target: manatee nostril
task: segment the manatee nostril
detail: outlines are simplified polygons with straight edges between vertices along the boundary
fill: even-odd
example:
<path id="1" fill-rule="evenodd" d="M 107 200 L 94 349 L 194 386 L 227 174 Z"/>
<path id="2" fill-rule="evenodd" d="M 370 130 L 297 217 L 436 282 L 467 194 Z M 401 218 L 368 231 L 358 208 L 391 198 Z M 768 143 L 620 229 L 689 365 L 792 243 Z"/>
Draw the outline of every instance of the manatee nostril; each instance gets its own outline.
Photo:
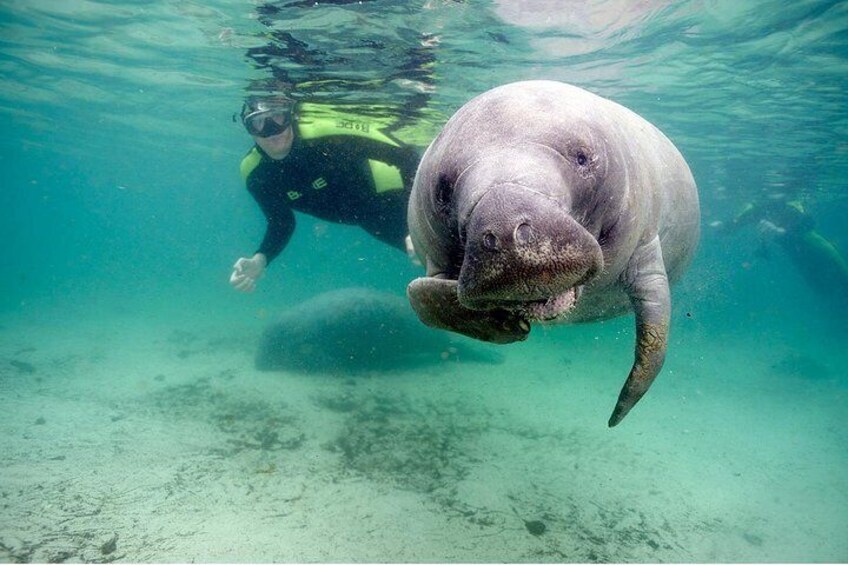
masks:
<path id="1" fill-rule="evenodd" d="M 530 225 L 526 223 L 522 223 L 516 227 L 514 238 L 518 244 L 526 244 L 530 243 L 533 237 L 533 231 Z"/>
<path id="2" fill-rule="evenodd" d="M 496 250 L 498 247 L 498 239 L 492 232 L 488 232 L 484 234 L 482 242 L 484 247 L 490 250 Z"/>

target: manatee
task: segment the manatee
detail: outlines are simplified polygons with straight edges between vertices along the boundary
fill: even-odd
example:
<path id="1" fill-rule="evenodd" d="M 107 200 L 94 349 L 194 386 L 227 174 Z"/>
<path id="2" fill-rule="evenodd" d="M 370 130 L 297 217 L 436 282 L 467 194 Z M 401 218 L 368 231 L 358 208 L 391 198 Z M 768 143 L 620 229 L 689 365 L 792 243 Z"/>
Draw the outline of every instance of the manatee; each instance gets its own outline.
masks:
<path id="1" fill-rule="evenodd" d="M 329 372 L 394 371 L 451 360 L 497 363 L 502 361 L 503 355 L 464 339 L 452 339 L 450 335 L 421 325 L 404 297 L 365 288 L 347 288 L 323 293 L 285 311 L 276 322 L 265 329 L 255 361 L 259 370 L 287 370 L 305 373 Z"/>
<path id="2" fill-rule="evenodd" d="M 694 256 L 700 236 L 699 203 L 696 186 L 688 165 L 671 141 L 652 124 L 623 106 L 572 85 L 551 81 L 523 81 L 500 86 L 471 99 L 450 118 L 423 156 L 412 189 L 407 217 L 413 245 L 426 268 L 426 276 L 412 281 L 406 291 L 412 306 L 425 325 L 500 344 L 527 339 L 532 323 L 578 323 L 598 321 L 635 311 L 636 336 L 635 359 L 608 423 L 610 427 L 617 425 L 648 389 L 663 365 L 667 347 L 671 308 L 669 286 L 682 276 Z"/>

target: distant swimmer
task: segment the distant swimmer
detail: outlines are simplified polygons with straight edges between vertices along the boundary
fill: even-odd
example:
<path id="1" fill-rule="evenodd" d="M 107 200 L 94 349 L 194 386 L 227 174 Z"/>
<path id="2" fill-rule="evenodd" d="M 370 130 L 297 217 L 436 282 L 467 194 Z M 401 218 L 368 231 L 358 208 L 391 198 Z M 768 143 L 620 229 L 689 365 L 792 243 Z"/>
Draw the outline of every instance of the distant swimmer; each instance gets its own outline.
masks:
<path id="1" fill-rule="evenodd" d="M 756 202 L 748 202 L 732 221 L 715 226 L 726 233 L 732 233 L 744 227 L 756 225 L 761 238 L 758 254 L 767 257 L 769 252 L 768 247 L 772 242 L 778 245 L 794 263 L 805 280 L 825 300 L 843 309 L 848 308 L 848 264 L 835 245 L 817 231 L 814 218 L 808 213 L 800 200 L 781 195 L 774 198 L 764 198 Z"/>

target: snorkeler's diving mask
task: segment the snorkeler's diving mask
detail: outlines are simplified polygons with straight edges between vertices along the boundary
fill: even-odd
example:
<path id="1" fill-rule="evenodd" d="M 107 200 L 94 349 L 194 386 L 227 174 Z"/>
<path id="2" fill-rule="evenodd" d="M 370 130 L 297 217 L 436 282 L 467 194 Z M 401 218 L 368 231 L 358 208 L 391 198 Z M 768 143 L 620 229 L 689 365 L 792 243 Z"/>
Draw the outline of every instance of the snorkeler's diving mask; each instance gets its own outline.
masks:
<path id="1" fill-rule="evenodd" d="M 242 122 L 249 133 L 254 136 L 264 138 L 270 137 L 284 132 L 291 124 L 294 105 L 293 100 L 283 99 L 257 99 L 253 98 L 246 101 L 242 109 Z"/>

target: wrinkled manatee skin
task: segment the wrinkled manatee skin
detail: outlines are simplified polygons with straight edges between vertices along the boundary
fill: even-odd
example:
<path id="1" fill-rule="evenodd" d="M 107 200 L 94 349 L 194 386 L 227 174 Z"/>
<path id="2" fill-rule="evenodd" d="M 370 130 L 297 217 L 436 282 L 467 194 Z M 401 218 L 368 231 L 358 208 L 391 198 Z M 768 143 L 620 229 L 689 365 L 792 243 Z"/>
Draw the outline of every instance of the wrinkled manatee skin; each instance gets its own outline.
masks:
<path id="1" fill-rule="evenodd" d="M 695 255 L 700 237 L 700 206 L 695 180 L 683 155 L 664 133 L 632 110 L 573 85 L 537 79 L 501 85 L 471 99 L 454 113 L 422 156 L 410 196 L 408 222 L 413 245 L 427 272 L 409 283 L 408 299 L 423 323 L 487 342 L 505 344 L 527 339 L 532 323 L 588 323 L 635 312 L 635 358 L 607 425 L 616 426 L 647 391 L 664 364 L 671 318 L 670 286 L 683 275 Z"/>

